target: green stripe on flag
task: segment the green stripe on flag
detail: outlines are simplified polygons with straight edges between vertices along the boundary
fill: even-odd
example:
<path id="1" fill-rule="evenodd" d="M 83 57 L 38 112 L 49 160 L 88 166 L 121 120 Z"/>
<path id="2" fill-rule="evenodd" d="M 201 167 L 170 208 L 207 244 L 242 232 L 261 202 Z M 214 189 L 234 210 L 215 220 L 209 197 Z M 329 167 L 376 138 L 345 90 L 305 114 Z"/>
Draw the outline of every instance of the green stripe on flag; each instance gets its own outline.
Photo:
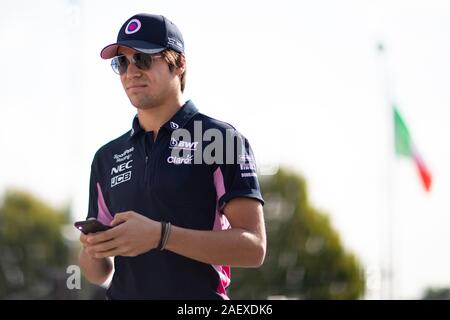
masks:
<path id="1" fill-rule="evenodd" d="M 404 121 L 396 107 L 394 105 L 393 109 L 394 115 L 395 137 L 395 150 L 397 154 L 407 156 L 412 156 L 412 144 L 410 135 L 407 127 Z"/>

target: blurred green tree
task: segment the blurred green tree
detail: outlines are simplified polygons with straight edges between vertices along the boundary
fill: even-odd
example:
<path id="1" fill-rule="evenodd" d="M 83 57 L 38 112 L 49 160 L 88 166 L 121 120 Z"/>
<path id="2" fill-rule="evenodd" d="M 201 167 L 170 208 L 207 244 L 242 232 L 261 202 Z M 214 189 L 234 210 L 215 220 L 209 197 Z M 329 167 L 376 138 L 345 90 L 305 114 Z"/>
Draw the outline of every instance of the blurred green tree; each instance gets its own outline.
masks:
<path id="1" fill-rule="evenodd" d="M 67 218 L 67 213 L 62 210 L 57 210 L 40 201 L 28 193 L 19 191 L 7 191 L 4 197 L 2 206 L 0 208 L 0 298 L 38 298 L 51 290 L 48 280 L 49 274 L 56 269 L 67 266 L 67 261 L 69 254 L 68 248 L 65 244 L 60 230 Z"/>
<path id="2" fill-rule="evenodd" d="M 232 268 L 232 282 L 230 288 L 230 295 L 232 299 L 265 299 L 276 296 L 298 299 L 357 299 L 363 295 L 365 288 L 363 268 L 354 255 L 347 252 L 342 245 L 338 234 L 331 226 L 329 218 L 323 213 L 312 207 L 308 200 L 306 184 L 303 178 L 296 174 L 280 169 L 277 174 L 270 176 L 264 176 L 261 180 L 261 185 L 266 203 L 264 207 L 268 241 L 266 258 L 263 266 L 257 269 Z"/>
<path id="3" fill-rule="evenodd" d="M 450 300 L 450 288 L 439 288 L 429 287 L 431 288 L 427 288 L 423 294 L 422 300 Z"/>
<path id="4" fill-rule="evenodd" d="M 55 209 L 27 192 L 10 190 L 5 193 L 0 209 L 0 299 L 76 299 L 83 298 L 92 293 L 92 287 L 83 282 L 84 290 L 68 290 L 66 283 L 68 277 L 67 268 L 72 263 L 77 264 L 76 257 L 79 249 L 69 240 L 64 238 L 62 230 L 70 220 L 70 209 Z"/>

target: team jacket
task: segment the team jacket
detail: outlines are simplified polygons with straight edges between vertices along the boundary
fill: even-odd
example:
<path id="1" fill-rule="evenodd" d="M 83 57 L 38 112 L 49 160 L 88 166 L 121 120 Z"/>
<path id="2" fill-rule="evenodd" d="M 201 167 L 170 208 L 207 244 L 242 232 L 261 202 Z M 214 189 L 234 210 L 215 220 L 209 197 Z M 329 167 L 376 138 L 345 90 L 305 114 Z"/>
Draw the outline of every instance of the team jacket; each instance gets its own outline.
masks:
<path id="1" fill-rule="evenodd" d="M 157 221 L 167 221 L 179 227 L 200 230 L 221 230 L 229 228 L 229 224 L 222 210 L 227 202 L 237 197 L 248 197 L 264 203 L 260 191 L 253 154 L 248 141 L 230 125 L 207 116 L 199 112 L 192 102 L 188 101 L 170 120 L 161 127 L 154 142 L 153 132 L 145 132 L 140 126 L 136 115 L 131 130 L 100 148 L 95 154 L 91 168 L 88 218 L 94 217 L 109 225 L 116 213 L 131 210 Z M 115 256 L 114 261 L 115 271 L 106 295 L 111 299 L 228 299 L 227 288 L 230 283 L 230 268 L 226 266 L 206 264 L 177 254 L 170 251 L 154 249 L 135 257 Z M 225 143 L 229 137 L 233 139 Z"/>

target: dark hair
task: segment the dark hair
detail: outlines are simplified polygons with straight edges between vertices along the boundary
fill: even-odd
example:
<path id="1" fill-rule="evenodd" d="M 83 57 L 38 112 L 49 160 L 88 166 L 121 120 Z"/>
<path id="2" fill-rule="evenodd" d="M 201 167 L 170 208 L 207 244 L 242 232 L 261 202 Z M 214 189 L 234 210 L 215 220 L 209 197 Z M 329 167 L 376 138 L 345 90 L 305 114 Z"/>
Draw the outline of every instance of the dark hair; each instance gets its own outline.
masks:
<path id="1" fill-rule="evenodd" d="M 182 66 L 182 54 L 170 49 L 168 49 L 161 52 L 164 57 L 169 67 L 169 70 L 172 72 L 174 69 Z M 184 92 L 185 85 L 186 79 L 186 68 L 185 71 L 181 74 L 180 78 L 181 92 Z"/>

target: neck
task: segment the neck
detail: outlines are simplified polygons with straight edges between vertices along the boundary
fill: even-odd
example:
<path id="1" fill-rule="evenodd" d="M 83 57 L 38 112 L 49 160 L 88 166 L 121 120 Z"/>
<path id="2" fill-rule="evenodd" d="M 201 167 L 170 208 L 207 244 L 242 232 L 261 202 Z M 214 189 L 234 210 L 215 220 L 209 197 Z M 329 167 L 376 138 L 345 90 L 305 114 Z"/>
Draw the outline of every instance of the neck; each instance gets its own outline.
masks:
<path id="1" fill-rule="evenodd" d="M 172 118 L 175 113 L 180 109 L 183 104 L 181 95 L 177 95 L 174 99 L 171 99 L 160 105 L 145 109 L 138 108 L 138 117 L 140 126 L 147 132 L 152 130 L 156 135 L 162 125 Z"/>

